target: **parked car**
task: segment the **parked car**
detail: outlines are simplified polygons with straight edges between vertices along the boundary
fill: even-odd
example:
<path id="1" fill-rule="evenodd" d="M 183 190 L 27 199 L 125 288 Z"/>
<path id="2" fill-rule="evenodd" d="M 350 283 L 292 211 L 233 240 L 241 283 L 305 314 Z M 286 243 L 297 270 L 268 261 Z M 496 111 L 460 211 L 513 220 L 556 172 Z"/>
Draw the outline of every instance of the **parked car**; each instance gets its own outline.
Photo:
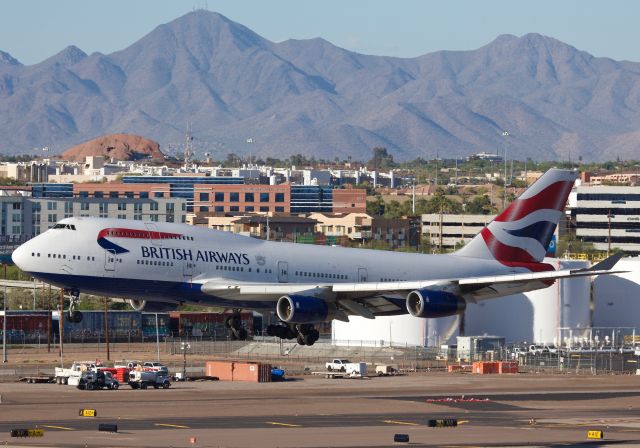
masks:
<path id="1" fill-rule="evenodd" d="M 143 370 L 148 371 L 152 371 L 161 373 L 165 375 L 166 376 L 168 376 L 169 372 L 167 367 L 159 362 L 144 362 L 143 365 Z"/>

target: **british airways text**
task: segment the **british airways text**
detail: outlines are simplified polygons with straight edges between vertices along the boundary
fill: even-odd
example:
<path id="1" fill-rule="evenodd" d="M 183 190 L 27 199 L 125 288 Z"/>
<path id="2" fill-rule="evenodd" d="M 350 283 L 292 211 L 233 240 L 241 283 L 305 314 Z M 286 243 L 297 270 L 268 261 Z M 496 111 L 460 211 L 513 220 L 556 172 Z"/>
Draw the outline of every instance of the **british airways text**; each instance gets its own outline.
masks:
<path id="1" fill-rule="evenodd" d="M 143 258 L 149 258 L 162 259 L 198 261 L 206 262 L 225 263 L 229 263 L 241 265 L 247 265 L 251 263 L 247 254 L 243 253 L 224 252 L 199 250 L 194 254 L 191 249 L 181 249 L 162 247 L 157 247 L 141 246 L 141 254 Z"/>

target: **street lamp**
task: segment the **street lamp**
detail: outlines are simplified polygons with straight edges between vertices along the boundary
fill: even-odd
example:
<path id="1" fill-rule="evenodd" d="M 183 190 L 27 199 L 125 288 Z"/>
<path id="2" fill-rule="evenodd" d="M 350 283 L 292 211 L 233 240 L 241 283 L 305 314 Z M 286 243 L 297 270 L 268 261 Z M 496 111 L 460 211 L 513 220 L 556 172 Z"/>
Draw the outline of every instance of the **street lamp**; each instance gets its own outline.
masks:
<path id="1" fill-rule="evenodd" d="M 187 342 L 181 342 L 180 350 L 181 349 L 183 353 L 183 369 L 182 373 L 183 381 L 186 381 L 186 374 L 187 356 L 187 352 L 190 348 L 190 344 Z"/>
<path id="2" fill-rule="evenodd" d="M 3 363 L 8 363 L 7 354 L 6 340 L 7 324 L 7 264 L 3 264 L 4 270 L 4 284 L 3 307 Z"/>

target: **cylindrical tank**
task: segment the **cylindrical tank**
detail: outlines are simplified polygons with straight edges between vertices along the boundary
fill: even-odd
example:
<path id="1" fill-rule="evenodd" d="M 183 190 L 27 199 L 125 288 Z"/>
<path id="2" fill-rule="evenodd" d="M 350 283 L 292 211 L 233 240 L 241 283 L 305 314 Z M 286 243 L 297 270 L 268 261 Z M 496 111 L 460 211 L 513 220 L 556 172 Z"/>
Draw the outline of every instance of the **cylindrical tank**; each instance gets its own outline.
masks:
<path id="1" fill-rule="evenodd" d="M 350 316 L 350 322 L 333 321 L 332 336 L 334 344 L 343 346 L 352 345 L 375 346 L 403 345 L 410 346 L 438 346 L 453 341 L 457 335 L 458 317 L 453 316 L 437 319 L 428 319 L 418 318 L 408 315 L 379 317 L 375 319 L 367 319 L 355 316 Z"/>
<path id="2" fill-rule="evenodd" d="M 486 334 L 504 336 L 507 342 L 558 343 L 558 327 L 588 327 L 590 323 L 590 277 L 580 277 L 569 280 L 567 279 L 556 281 L 551 287 L 468 305 L 465 320 L 465 335 L 481 335 Z M 589 261 L 545 259 L 545 262 L 553 265 L 555 269 L 579 269 L 589 267 Z"/>
<path id="3" fill-rule="evenodd" d="M 594 279 L 594 310 L 593 323 L 594 327 L 640 327 L 640 257 L 623 258 L 616 264 L 615 269 L 629 271 L 621 274 L 599 276 Z"/>

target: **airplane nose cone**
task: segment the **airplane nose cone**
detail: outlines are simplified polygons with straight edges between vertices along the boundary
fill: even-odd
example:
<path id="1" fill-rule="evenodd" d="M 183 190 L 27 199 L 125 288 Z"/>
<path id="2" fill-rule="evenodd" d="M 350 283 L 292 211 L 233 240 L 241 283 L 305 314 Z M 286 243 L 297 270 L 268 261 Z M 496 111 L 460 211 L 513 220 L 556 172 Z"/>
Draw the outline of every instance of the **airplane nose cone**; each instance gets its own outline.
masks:
<path id="1" fill-rule="evenodd" d="M 28 271 L 27 265 L 30 258 L 29 247 L 28 249 L 26 242 L 13 251 L 11 257 L 14 264 L 24 271 Z"/>

